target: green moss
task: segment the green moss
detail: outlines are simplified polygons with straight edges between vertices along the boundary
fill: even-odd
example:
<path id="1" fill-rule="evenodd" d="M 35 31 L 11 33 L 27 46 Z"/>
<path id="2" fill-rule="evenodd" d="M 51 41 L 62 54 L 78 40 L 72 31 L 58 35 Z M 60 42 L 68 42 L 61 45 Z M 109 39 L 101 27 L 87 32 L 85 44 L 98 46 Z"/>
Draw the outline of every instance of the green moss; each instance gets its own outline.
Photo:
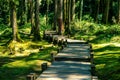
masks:
<path id="1" fill-rule="evenodd" d="M 116 80 L 120 79 L 120 74 L 119 70 L 120 72 L 120 67 L 118 66 L 120 66 L 119 62 L 120 58 L 119 60 L 120 56 L 120 46 L 117 44 L 112 43 L 108 44 L 104 45 L 106 44 L 102 45 L 104 44 L 96 44 L 93 46 L 95 54 L 94 59 L 95 57 L 95 61 L 94 61 L 96 65 L 97 75 L 98 73 L 99 78 L 102 80 Z"/>
<path id="2" fill-rule="evenodd" d="M 17 52 L 16 54 L 12 54 L 12 55 L 0 53 L 1 57 L 0 55 L 0 79 L 3 80 L 26 80 L 26 75 L 30 73 L 30 72 L 34 72 L 38 74 L 42 73 L 41 72 L 41 65 L 44 61 L 48 62 L 49 65 L 51 60 L 50 52 L 58 49 L 56 48 L 58 47 L 52 47 L 52 44 L 48 44 L 47 42 L 43 41 L 39 42 L 35 42 L 27 41 L 28 42 L 24 42 L 22 43 L 16 42 L 16 48 Z M 6 49 L 0 46 L 0 51 L 4 52 L 2 51 L 6 50 L 8 53 L 7 49 Z M 39 47 L 42 45 L 44 47 L 43 50 L 39 50 Z M 11 44 L 8 46 L 15 47 L 13 46 L 15 45 Z M 23 52 L 19 51 L 22 47 L 22 51 Z M 30 46 L 34 46 L 34 48 L 32 47 Z M 7 74 L 7 78 L 6 76 Z"/>

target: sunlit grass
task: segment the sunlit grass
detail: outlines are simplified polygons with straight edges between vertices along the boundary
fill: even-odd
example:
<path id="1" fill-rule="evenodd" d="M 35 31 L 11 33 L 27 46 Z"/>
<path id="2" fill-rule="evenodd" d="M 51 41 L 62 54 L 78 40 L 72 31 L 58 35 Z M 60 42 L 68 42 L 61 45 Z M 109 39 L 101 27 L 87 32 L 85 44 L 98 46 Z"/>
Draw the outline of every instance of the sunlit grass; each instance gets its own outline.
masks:
<path id="1" fill-rule="evenodd" d="M 26 75 L 30 73 L 30 72 L 34 72 L 38 74 L 42 73 L 41 72 L 41 65 L 43 62 L 47 62 L 48 64 L 49 65 L 50 65 L 51 57 L 50 53 L 51 51 L 55 51 L 57 48 L 57 47 L 52 45 L 45 41 L 41 41 L 37 42 L 27 41 L 28 42 L 18 43 L 20 42 L 15 42 L 15 45 L 11 45 L 16 47 L 16 53 L 11 55 L 9 51 L 9 49 L 4 46 L 0 46 L 0 56 L 1 54 L 0 59 L 0 79 L 3 80 L 26 80 Z M 44 50 L 39 50 L 39 49 L 42 45 L 43 49 Z M 22 49 L 22 51 L 19 50 Z M 7 77 L 5 76 L 8 75 Z"/>
<path id="2" fill-rule="evenodd" d="M 120 66 L 119 68 L 120 64 L 119 65 L 120 57 L 120 44 L 118 43 L 108 43 L 104 44 L 93 44 L 93 48 L 95 53 L 94 56 L 95 54 L 94 59 L 95 59 L 94 61 L 96 65 L 96 67 L 97 73 L 100 79 L 103 80 L 119 80 L 120 78 L 120 74 L 119 70 L 120 72 Z"/>

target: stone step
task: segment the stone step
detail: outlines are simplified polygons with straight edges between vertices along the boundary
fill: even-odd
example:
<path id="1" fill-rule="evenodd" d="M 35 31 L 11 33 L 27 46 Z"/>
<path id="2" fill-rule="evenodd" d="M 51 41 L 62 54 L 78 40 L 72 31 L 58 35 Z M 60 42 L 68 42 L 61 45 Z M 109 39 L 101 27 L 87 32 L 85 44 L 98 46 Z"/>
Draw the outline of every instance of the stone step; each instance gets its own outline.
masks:
<path id="1" fill-rule="evenodd" d="M 55 58 L 55 61 L 79 61 L 90 62 L 90 58 L 84 58 L 72 57 L 68 58 L 70 57 L 59 57 Z"/>
<path id="2" fill-rule="evenodd" d="M 70 48 L 78 48 L 89 49 L 90 47 L 90 45 L 88 44 L 67 44 L 67 47 Z"/>
<path id="3" fill-rule="evenodd" d="M 67 78 L 68 75 L 70 79 L 70 77 L 73 78 L 71 77 L 80 78 L 83 76 L 90 76 L 91 78 L 90 74 L 91 76 L 91 73 L 87 71 L 83 71 L 80 73 L 71 73 L 73 72 L 67 73 L 62 73 L 64 72 L 60 73 L 55 74 L 57 73 L 53 74 L 55 73 L 44 73 L 39 76 L 44 77 L 56 77 Z"/>
<path id="4" fill-rule="evenodd" d="M 77 79 L 75 80 L 91 80 L 91 74 L 88 72 L 83 72 L 81 73 L 56 73 L 58 74 L 50 73 L 44 73 L 39 76 L 40 79 L 36 79 L 39 80 L 71 80 L 69 79 L 73 80 Z"/>
<path id="5" fill-rule="evenodd" d="M 77 48 L 79 49 L 75 48 L 70 49 L 72 48 L 65 48 L 61 51 L 59 52 L 68 53 L 75 53 L 84 52 L 88 52 L 89 54 L 90 50 L 82 49 L 81 49 Z"/>
<path id="6" fill-rule="evenodd" d="M 83 62 L 69 61 L 57 61 L 53 62 L 51 66 L 47 69 L 47 73 L 49 71 L 53 71 L 51 73 L 55 71 L 56 72 L 75 72 L 78 71 L 76 72 L 80 71 L 78 72 L 83 71 L 87 71 L 91 69 L 91 65 L 90 62 Z"/>
<path id="7" fill-rule="evenodd" d="M 39 78 L 36 80 L 91 80 L 89 76 L 83 76 L 85 77 L 77 78 L 74 77 L 70 78 L 61 78 L 57 77 L 51 78 Z"/>
<path id="8" fill-rule="evenodd" d="M 83 40 L 79 40 L 67 39 L 67 43 L 70 44 L 87 44 L 87 42 Z"/>
<path id="9" fill-rule="evenodd" d="M 79 50 L 82 51 L 89 51 L 90 49 L 91 48 L 79 47 L 74 47 L 68 46 L 70 47 L 66 47 L 61 51 L 65 50 L 66 51 L 72 50 L 77 51 Z"/>

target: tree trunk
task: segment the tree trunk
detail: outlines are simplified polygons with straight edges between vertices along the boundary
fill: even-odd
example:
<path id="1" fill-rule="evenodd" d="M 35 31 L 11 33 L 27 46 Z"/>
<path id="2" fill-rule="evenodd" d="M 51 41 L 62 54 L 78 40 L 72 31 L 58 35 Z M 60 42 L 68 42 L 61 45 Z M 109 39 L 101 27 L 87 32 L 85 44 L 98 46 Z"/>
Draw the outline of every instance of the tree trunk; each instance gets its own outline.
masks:
<path id="1" fill-rule="evenodd" d="M 39 0 L 35 0 L 35 24 L 34 35 L 34 39 L 32 40 L 37 41 L 41 40 L 39 27 L 40 26 L 39 15 Z"/>
<path id="2" fill-rule="evenodd" d="M 54 25 L 53 30 L 56 30 L 57 22 L 57 0 L 54 0 Z"/>
<path id="3" fill-rule="evenodd" d="M 46 15 L 46 25 L 48 25 L 49 21 L 48 15 L 49 11 L 49 0 L 46 1 L 47 6 Z"/>
<path id="4" fill-rule="evenodd" d="M 11 19 L 11 23 L 13 35 L 13 40 L 15 41 L 19 41 L 18 32 L 17 23 L 16 10 L 16 5 L 14 1 L 12 0 L 10 0 L 10 8 L 11 12 L 10 17 L 11 15 L 10 19 L 11 17 L 10 21 Z"/>
<path id="5" fill-rule="evenodd" d="M 19 13 L 20 19 L 20 25 L 24 25 L 25 24 L 27 20 L 26 19 L 27 16 L 25 8 L 26 8 L 26 5 L 25 0 L 18 1 L 20 2 L 20 9 L 19 7 L 20 11 L 20 15 Z"/>
<path id="6" fill-rule="evenodd" d="M 71 10 L 72 8 L 71 13 L 71 20 L 72 22 L 75 18 L 75 0 L 71 0 L 71 5 L 72 3 Z"/>
<path id="7" fill-rule="evenodd" d="M 70 34 L 71 33 L 70 30 L 71 16 L 71 0 L 69 0 L 68 5 L 69 5 L 68 8 L 68 24 L 67 33 Z"/>
<path id="8" fill-rule="evenodd" d="M 108 23 L 109 12 L 110 4 L 110 0 L 103 0 L 105 1 L 104 4 L 105 2 L 104 6 L 105 5 L 103 14 L 102 18 L 102 22 L 106 24 Z"/>
<path id="9" fill-rule="evenodd" d="M 62 11 L 63 4 L 63 0 L 58 0 L 58 34 L 61 35 L 62 35 L 64 30 L 63 19 L 63 9 Z"/>
<path id="10" fill-rule="evenodd" d="M 35 23 L 33 22 L 35 21 L 34 18 L 34 1 L 33 0 L 29 0 L 30 2 L 30 14 L 31 18 L 30 16 L 31 26 L 31 31 L 30 35 L 33 35 L 35 27 Z"/>
<path id="11" fill-rule="evenodd" d="M 82 18 L 83 8 L 83 0 L 79 0 L 79 9 L 78 18 L 81 22 Z"/>
<path id="12" fill-rule="evenodd" d="M 96 5 L 97 9 L 96 7 L 96 13 L 94 19 L 95 17 L 95 21 L 97 24 L 98 20 L 99 10 L 100 4 L 100 0 L 98 0 L 96 1 L 97 7 Z"/>
<path id="13" fill-rule="evenodd" d="M 63 21 L 65 24 L 66 18 L 66 0 L 63 0 Z"/>
<path id="14" fill-rule="evenodd" d="M 118 0 L 118 24 L 120 24 L 120 0 Z"/>

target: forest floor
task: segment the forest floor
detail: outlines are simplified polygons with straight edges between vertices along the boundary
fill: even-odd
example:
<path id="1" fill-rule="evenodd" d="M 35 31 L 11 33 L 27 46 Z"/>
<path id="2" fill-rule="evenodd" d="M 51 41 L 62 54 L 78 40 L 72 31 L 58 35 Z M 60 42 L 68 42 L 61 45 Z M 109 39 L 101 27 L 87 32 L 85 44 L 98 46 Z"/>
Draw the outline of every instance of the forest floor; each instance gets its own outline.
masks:
<path id="1" fill-rule="evenodd" d="M 32 41 L 32 36 L 29 36 L 30 30 L 29 24 L 28 27 L 24 26 L 20 29 L 19 30 L 21 37 L 24 41 L 25 42 L 18 42 L 14 43 L 17 45 L 12 45 L 12 47 L 16 47 L 16 54 L 11 54 L 11 52 L 7 43 L 10 39 L 11 38 L 12 30 L 11 29 L 6 27 L 1 27 L 4 29 L 0 29 L 0 80 L 26 80 L 26 75 L 30 73 L 30 72 L 34 72 L 38 74 L 42 73 L 41 72 L 41 65 L 43 62 L 47 62 L 49 65 L 51 60 L 50 52 L 53 51 L 57 50 L 57 47 L 59 46 L 54 46 L 51 44 L 45 41 L 41 41 L 35 42 Z M 120 59 L 120 35 L 110 35 L 106 34 L 94 35 L 88 36 L 90 35 L 82 35 L 79 33 L 74 32 L 76 33 L 72 38 L 78 39 L 83 38 L 87 40 L 88 37 L 90 41 L 92 44 L 94 52 L 94 62 L 96 66 L 97 74 L 100 79 L 101 80 L 119 80 L 120 78 L 120 63 L 119 65 Z M 39 49 L 42 45 L 43 49 L 44 50 L 39 50 Z M 86 26 L 87 23 L 83 24 Z M 83 32 L 85 32 L 84 30 Z M 111 32 L 113 32 L 112 30 Z M 115 30 L 116 32 L 116 29 Z"/>
<path id="2" fill-rule="evenodd" d="M 47 62 L 49 66 L 51 63 L 51 57 L 50 53 L 51 51 L 55 51 L 57 50 L 57 46 L 55 46 L 43 40 L 42 41 L 34 42 L 33 42 L 31 38 L 28 34 L 29 34 L 30 28 L 28 28 L 20 29 L 20 30 L 19 34 L 20 32 L 21 38 L 25 41 L 23 42 L 15 42 L 15 45 L 11 44 L 10 45 L 6 44 L 10 39 L 12 37 L 8 36 L 11 34 L 11 29 L 7 28 L 9 29 L 1 30 L 0 41 L 0 80 L 26 80 L 26 76 L 30 73 L 36 73 L 38 76 L 41 72 L 41 65 L 43 62 Z M 8 48 L 11 47 L 15 47 L 15 52 L 13 55 L 10 49 Z M 40 49 L 41 48 L 43 49 Z"/>

